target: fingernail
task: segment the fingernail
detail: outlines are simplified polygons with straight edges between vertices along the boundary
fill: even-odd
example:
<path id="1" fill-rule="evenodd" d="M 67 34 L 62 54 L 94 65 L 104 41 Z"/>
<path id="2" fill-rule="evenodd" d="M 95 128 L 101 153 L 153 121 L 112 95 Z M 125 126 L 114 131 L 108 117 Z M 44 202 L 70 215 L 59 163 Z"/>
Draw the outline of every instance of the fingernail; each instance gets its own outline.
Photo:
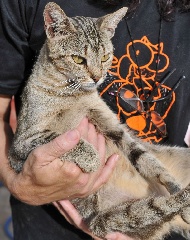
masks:
<path id="1" fill-rule="evenodd" d="M 66 137 L 68 141 L 74 141 L 78 139 L 79 137 L 79 132 L 75 129 L 73 130 L 71 130 L 66 133 Z"/>

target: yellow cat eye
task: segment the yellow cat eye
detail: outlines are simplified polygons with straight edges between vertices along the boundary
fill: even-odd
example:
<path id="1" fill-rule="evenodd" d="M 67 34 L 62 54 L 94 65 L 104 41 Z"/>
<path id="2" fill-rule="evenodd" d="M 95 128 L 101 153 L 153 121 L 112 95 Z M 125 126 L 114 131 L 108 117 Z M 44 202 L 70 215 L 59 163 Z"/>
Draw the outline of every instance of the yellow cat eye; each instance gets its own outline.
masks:
<path id="1" fill-rule="evenodd" d="M 109 58 L 110 57 L 109 54 L 107 54 L 103 56 L 101 60 L 102 62 L 106 62 Z"/>
<path id="2" fill-rule="evenodd" d="M 86 62 L 85 58 L 82 57 L 77 55 L 72 55 L 72 57 L 75 63 L 80 64 L 84 64 Z"/>

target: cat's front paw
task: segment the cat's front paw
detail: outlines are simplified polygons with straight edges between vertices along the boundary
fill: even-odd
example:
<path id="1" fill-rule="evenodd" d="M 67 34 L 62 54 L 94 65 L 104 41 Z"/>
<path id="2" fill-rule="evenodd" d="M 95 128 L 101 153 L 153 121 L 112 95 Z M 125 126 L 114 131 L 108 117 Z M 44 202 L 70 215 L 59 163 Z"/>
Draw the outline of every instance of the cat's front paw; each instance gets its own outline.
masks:
<path id="1" fill-rule="evenodd" d="M 97 170 L 99 168 L 100 164 L 99 156 L 97 150 L 90 144 L 86 141 L 82 139 L 81 139 L 75 148 L 74 148 L 67 153 L 61 156 L 60 159 L 63 160 L 67 160 L 73 162 L 79 166 L 83 171 L 89 173 L 89 172 L 93 172 Z"/>

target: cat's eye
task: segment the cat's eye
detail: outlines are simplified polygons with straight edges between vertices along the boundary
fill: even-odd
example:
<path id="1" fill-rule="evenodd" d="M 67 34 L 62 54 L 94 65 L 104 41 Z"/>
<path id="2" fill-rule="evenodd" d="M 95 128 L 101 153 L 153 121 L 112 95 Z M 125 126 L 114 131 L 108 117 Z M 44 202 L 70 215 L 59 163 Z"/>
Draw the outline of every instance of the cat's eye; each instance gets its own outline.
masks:
<path id="1" fill-rule="evenodd" d="M 86 63 L 86 59 L 80 56 L 76 55 L 72 55 L 72 57 L 75 63 L 80 64 L 85 64 Z"/>
<path id="2" fill-rule="evenodd" d="M 106 62 L 109 58 L 110 56 L 111 55 L 108 54 L 104 55 L 101 59 L 102 62 Z"/>

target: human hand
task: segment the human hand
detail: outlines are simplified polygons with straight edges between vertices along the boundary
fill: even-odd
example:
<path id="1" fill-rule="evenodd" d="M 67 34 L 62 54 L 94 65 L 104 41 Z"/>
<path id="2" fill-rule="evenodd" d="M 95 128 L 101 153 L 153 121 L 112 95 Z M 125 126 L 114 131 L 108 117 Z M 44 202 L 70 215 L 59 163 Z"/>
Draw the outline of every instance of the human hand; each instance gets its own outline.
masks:
<path id="1" fill-rule="evenodd" d="M 93 235 L 90 231 L 87 226 L 82 219 L 82 218 L 75 208 L 69 200 L 61 200 L 63 201 L 58 201 L 53 203 L 64 217 L 66 218 L 69 223 L 80 229 L 86 233 L 93 237 L 94 240 L 103 240 Z M 113 232 L 115 233 L 110 233 L 105 236 L 105 239 L 110 240 L 135 240 L 131 238 L 118 232 Z"/>
<path id="2" fill-rule="evenodd" d="M 93 125 L 85 118 L 76 129 L 61 135 L 48 143 L 38 147 L 29 154 L 28 158 L 24 164 L 23 170 L 18 174 L 16 174 L 11 178 L 6 177 L 7 182 L 6 183 L 11 193 L 17 198 L 26 203 L 33 205 L 39 205 L 63 199 L 71 199 L 79 197 L 84 197 L 98 190 L 109 178 L 116 164 L 116 156 L 114 156 L 105 163 L 105 139 L 101 134 L 97 133 Z M 74 147 L 75 147 L 81 137 L 82 137 L 92 144 L 97 150 L 99 154 L 101 163 L 99 169 L 93 173 L 85 173 L 73 163 L 68 161 L 61 161 L 59 157 Z"/>

